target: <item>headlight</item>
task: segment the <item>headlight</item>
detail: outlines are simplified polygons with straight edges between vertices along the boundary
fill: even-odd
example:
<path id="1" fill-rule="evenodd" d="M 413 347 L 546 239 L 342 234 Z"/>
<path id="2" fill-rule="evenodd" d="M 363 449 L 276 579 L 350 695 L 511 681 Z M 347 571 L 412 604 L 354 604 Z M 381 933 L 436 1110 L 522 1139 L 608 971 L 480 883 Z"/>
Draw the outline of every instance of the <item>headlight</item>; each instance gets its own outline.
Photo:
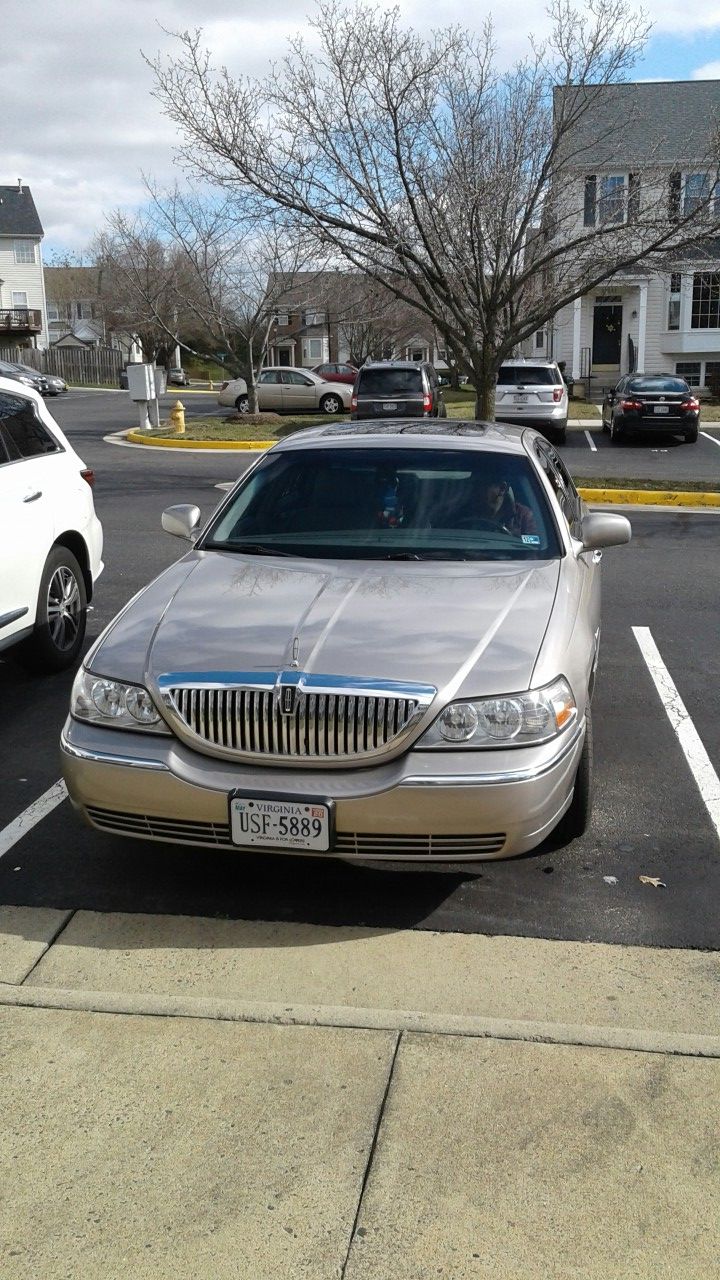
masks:
<path id="1" fill-rule="evenodd" d="M 71 714 L 76 719 L 104 726 L 136 730 L 141 729 L 158 733 L 169 733 L 167 726 L 159 714 L 148 691 L 141 686 L 128 684 L 97 675 L 81 668 L 74 681 L 71 698 Z"/>
<path id="2" fill-rule="evenodd" d="M 23 384 L 35 388 L 37 385 L 37 380 L 33 378 L 23 376 L 19 376 L 17 380 Z"/>
<path id="3" fill-rule="evenodd" d="M 460 701 L 448 704 L 416 746 L 423 748 L 451 747 L 458 748 L 486 748 L 504 746 L 536 745 L 553 738 L 577 720 L 577 707 L 568 682 L 562 677 L 541 689 L 477 700 Z"/>

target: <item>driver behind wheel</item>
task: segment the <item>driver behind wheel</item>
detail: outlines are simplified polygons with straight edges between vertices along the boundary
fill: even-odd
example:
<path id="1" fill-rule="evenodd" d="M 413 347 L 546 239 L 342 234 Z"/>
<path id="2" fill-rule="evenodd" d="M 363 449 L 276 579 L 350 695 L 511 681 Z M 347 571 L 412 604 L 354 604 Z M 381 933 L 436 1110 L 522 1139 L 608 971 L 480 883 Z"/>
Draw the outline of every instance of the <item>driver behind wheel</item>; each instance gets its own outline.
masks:
<path id="1" fill-rule="evenodd" d="M 461 521 L 466 527 L 471 526 L 474 520 L 496 524 L 500 528 L 516 536 L 533 535 L 537 533 L 535 518 L 530 508 L 516 500 L 511 486 L 498 463 L 488 462 L 472 480 L 470 494 L 461 507 L 456 510 L 454 522 Z"/>

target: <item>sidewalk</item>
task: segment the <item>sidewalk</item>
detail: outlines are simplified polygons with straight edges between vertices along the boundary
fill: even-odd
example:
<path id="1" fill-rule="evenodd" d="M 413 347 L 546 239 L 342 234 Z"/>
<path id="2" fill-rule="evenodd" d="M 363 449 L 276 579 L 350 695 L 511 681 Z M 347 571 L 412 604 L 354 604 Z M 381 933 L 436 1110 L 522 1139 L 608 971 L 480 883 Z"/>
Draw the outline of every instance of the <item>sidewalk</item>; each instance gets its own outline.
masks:
<path id="1" fill-rule="evenodd" d="M 715 954 L 445 933 L 7 908 L 0 910 L 0 1023 L 4 1039 L 3 1280 L 114 1277 L 394 1280 L 589 1277 L 705 1278 L 719 1273 L 717 1126 L 720 1080 L 719 958 Z"/>

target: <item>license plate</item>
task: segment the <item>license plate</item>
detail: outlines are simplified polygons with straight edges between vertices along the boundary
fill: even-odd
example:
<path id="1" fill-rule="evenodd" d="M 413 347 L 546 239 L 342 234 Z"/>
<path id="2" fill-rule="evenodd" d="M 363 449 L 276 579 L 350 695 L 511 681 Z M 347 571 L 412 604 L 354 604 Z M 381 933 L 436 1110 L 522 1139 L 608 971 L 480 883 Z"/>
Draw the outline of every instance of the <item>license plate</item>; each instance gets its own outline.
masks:
<path id="1" fill-rule="evenodd" d="M 654 410 L 655 414 L 669 414 L 669 406 L 665 405 L 655 405 Z"/>
<path id="2" fill-rule="evenodd" d="M 239 794 L 235 792 L 230 795 L 230 814 L 231 836 L 234 844 L 247 847 L 291 849 L 325 852 L 329 850 L 331 841 L 332 805 L 312 799 L 288 799 L 281 795 L 257 795 Z"/>
<path id="3" fill-rule="evenodd" d="M 383 411 L 395 411 L 398 406 L 397 406 L 396 402 L 386 402 L 382 404 Z"/>
<path id="4" fill-rule="evenodd" d="M 523 404 L 527 403 L 527 395 L 520 395 L 516 394 L 514 397 L 514 402 L 517 404 Z"/>

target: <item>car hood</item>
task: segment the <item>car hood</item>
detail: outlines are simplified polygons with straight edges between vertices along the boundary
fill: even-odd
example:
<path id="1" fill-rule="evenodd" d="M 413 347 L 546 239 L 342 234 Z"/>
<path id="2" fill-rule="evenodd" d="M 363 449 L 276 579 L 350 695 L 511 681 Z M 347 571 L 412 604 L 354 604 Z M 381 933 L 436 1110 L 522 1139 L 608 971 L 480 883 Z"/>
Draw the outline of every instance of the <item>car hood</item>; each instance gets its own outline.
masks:
<path id="1" fill-rule="evenodd" d="M 317 675 L 414 682 L 432 685 L 446 697 L 519 691 L 528 688 L 556 593 L 560 562 L 446 564 L 287 560 L 198 551 L 190 553 L 135 598 L 90 655 L 92 669 L 109 677 L 154 684 L 164 674 L 273 672 L 291 667 Z"/>

